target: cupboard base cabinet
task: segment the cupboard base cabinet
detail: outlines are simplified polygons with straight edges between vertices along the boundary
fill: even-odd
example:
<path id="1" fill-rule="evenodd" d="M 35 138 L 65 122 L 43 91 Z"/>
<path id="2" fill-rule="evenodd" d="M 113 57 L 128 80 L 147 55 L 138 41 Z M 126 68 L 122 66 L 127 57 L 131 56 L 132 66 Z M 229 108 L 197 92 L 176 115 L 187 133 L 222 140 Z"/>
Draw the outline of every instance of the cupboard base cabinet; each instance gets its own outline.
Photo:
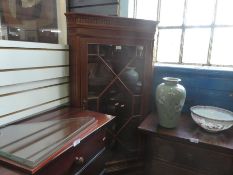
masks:
<path id="1" fill-rule="evenodd" d="M 67 13 L 68 41 L 70 48 L 70 80 L 71 104 L 72 106 L 95 111 L 116 116 L 115 122 L 106 130 L 108 147 L 105 154 L 106 160 L 106 174 L 121 173 L 125 171 L 131 172 L 134 169 L 140 169 L 140 163 L 138 163 L 139 141 L 139 133 L 137 129 L 138 126 L 150 109 L 149 104 L 152 89 L 151 85 L 152 79 L 152 61 L 154 38 L 155 31 L 157 22 L 144 20 L 115 17 L 91 15 L 76 13 Z"/>
<path id="2" fill-rule="evenodd" d="M 66 148 L 68 149 L 62 150 L 60 154 L 50 160 L 48 160 L 46 164 L 41 167 L 33 173 L 28 173 L 23 170 L 19 167 L 15 168 L 11 165 L 3 163 L 0 163 L 0 175 L 24 175 L 28 174 L 45 175 L 98 175 L 104 172 L 104 163 L 103 156 L 106 149 L 106 125 L 112 121 L 114 117 L 107 115 L 95 112 L 86 111 L 78 112 L 81 110 L 74 108 L 64 108 L 64 109 L 53 111 L 55 112 L 50 112 L 44 115 L 39 116 L 19 123 L 32 123 L 44 121 L 51 120 L 74 118 L 90 116 L 94 117 L 96 121 L 92 126 L 84 131 L 79 137 L 80 143 L 76 142 Z"/>
<path id="3" fill-rule="evenodd" d="M 217 175 L 233 175 L 233 128 L 219 133 L 208 133 L 201 128 L 192 121 L 191 116 L 187 115 L 182 116 L 179 124 L 176 129 L 166 129 L 159 126 L 157 117 L 155 114 L 151 114 L 140 124 L 139 129 L 142 133 L 144 139 L 145 152 L 144 152 L 147 175 Z"/>

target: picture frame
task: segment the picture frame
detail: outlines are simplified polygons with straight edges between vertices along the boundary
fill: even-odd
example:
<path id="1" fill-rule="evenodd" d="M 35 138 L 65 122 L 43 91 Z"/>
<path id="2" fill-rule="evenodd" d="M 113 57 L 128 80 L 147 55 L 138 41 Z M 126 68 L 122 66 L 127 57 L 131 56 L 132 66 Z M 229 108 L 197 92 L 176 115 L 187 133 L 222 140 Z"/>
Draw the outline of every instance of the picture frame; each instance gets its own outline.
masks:
<path id="1" fill-rule="evenodd" d="M 7 38 L 5 38 L 9 40 L 24 41 L 39 42 L 50 43 L 58 43 L 58 32 L 56 32 L 58 27 L 57 20 L 57 11 L 56 0 L 7 0 L 9 1 L 0 0 L 2 12 L 1 17 L 1 26 L 6 26 L 7 30 Z"/>

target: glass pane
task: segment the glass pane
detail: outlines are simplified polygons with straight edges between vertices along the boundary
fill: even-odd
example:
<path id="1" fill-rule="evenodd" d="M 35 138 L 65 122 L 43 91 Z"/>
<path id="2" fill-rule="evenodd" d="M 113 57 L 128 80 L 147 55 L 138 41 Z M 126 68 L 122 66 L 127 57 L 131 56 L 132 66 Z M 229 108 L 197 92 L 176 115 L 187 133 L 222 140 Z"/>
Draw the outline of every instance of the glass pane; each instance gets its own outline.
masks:
<path id="1" fill-rule="evenodd" d="M 183 20 L 184 2 L 184 0 L 162 0 L 161 3 L 160 21 L 159 25 L 162 26 L 178 26 L 182 24 Z"/>
<path id="2" fill-rule="evenodd" d="M 143 77 L 145 57 L 145 50 L 144 46 L 140 45 L 126 45 L 88 44 L 88 109 L 104 112 L 109 114 L 114 105 L 119 105 L 119 97 L 121 101 L 126 97 L 131 100 L 132 97 L 127 97 L 132 95 L 141 96 L 143 83 Z M 115 99 L 110 103 L 110 99 Z M 111 106 L 105 109 L 109 105 Z"/>
<path id="3" fill-rule="evenodd" d="M 211 24 L 214 16 L 214 12 L 215 0 L 188 0 L 187 6 L 186 21 L 186 25 L 207 25 Z"/>
<path id="4" fill-rule="evenodd" d="M 213 45 L 212 49 L 211 64 L 226 65 L 233 65 L 233 47 L 232 43 L 233 39 L 233 28 L 216 28 L 214 32 Z"/>
<path id="5" fill-rule="evenodd" d="M 135 1 L 133 0 L 128 0 L 128 18 L 133 18 L 134 16 L 134 12 L 135 8 L 134 10 Z"/>
<path id="6" fill-rule="evenodd" d="M 144 70 L 140 70 L 136 65 L 132 65 L 127 67 L 126 68 L 123 73 L 122 73 L 120 77 L 121 79 L 124 83 L 128 89 L 130 89 L 131 92 L 132 90 L 132 93 L 136 94 L 140 94 L 142 89 L 142 71 Z"/>
<path id="7" fill-rule="evenodd" d="M 158 0 L 137 0 L 137 18 L 144 19 L 153 20 L 157 20 L 157 8 Z"/>
<path id="8" fill-rule="evenodd" d="M 143 46 L 134 46 L 135 50 L 136 48 L 136 54 L 134 57 L 130 56 L 133 58 L 135 57 L 135 59 L 131 59 L 127 65 L 128 66 L 124 67 L 123 71 L 120 76 L 120 78 L 129 90 L 134 94 L 141 94 L 142 87 L 142 83 L 144 68 L 144 55 L 143 51 L 145 50 Z M 130 48 L 131 47 L 129 45 L 128 48 Z M 133 47 L 131 48 L 132 50 L 133 48 Z"/>
<path id="9" fill-rule="evenodd" d="M 10 1 L 0 0 L 0 39 L 7 40 L 25 41 L 36 42 L 54 43 L 58 43 L 58 35 L 61 31 L 58 29 L 57 16 L 57 6 L 58 5 L 56 0 L 33 0 L 35 1 L 29 0 L 25 1 L 12 0 Z"/>
<path id="10" fill-rule="evenodd" d="M 146 50 L 144 45 L 140 45 L 138 41 L 138 45 L 130 45 L 100 44 L 96 43 L 88 44 L 88 94 L 88 109 L 89 109 L 116 116 L 117 116 L 113 124 L 108 127 L 109 133 L 107 136 L 107 140 L 109 146 L 114 147 L 114 155 L 125 157 L 128 156 L 124 153 L 129 151 L 127 147 L 133 150 L 137 150 L 137 144 L 134 144 L 133 140 L 121 137 L 120 135 L 123 131 L 125 136 L 129 136 L 133 132 L 137 130 L 138 123 L 131 124 L 131 120 L 135 119 L 134 115 L 141 115 L 142 111 L 141 112 L 143 94 L 144 72 L 145 58 Z M 130 128 L 130 131 L 125 130 L 125 128 Z"/>
<path id="11" fill-rule="evenodd" d="M 129 116 L 130 114 L 132 104 L 131 103 L 131 99 L 130 94 L 127 93 L 124 88 L 120 83 L 116 81 L 100 98 L 100 111 L 104 113 L 113 115 L 121 117 L 124 116 Z"/>
<path id="12" fill-rule="evenodd" d="M 157 61 L 160 62 L 178 62 L 179 60 L 180 45 L 181 35 L 181 29 L 160 29 L 159 34 L 158 48 L 157 55 Z"/>
<path id="13" fill-rule="evenodd" d="M 233 19 L 232 21 L 233 11 L 232 9 L 233 5 L 233 1 L 231 0 L 219 0 L 218 2 L 217 13 L 216 20 L 216 24 L 222 24 L 229 25 L 233 25 Z"/>
<path id="14" fill-rule="evenodd" d="M 88 47 L 88 92 L 89 98 L 93 99 L 94 97 L 99 95 L 110 82 L 112 79 L 114 75 L 111 71 L 113 67 L 111 60 L 109 59 L 111 54 L 112 46 L 93 44 L 89 44 Z"/>
<path id="15" fill-rule="evenodd" d="M 186 63 L 199 63 L 203 64 L 207 63 L 207 58 L 209 45 L 210 35 L 210 29 L 198 29 L 194 28 L 196 29 L 186 29 L 185 34 L 183 52 L 183 62 Z"/>
<path id="16" fill-rule="evenodd" d="M 79 135 L 85 129 L 96 121 L 94 117 L 79 117 L 77 118 L 61 119 L 30 123 L 23 124 L 19 124 L 11 125 L 7 127 L 1 128 L 0 156 L 4 158 L 6 162 L 13 161 L 14 163 L 11 162 L 12 165 L 19 166 L 27 171 L 35 170 L 41 167 L 41 164 L 47 163 L 51 159 L 51 155 L 55 154 L 59 150 L 64 150 L 69 142 Z"/>

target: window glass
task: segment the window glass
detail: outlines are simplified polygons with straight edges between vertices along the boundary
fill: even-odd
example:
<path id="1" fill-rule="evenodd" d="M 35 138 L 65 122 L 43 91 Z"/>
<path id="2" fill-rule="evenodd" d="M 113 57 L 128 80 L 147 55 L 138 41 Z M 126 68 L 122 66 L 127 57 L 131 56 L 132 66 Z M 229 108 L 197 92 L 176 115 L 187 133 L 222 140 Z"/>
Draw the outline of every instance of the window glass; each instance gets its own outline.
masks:
<path id="1" fill-rule="evenodd" d="M 128 0 L 128 16 L 129 18 L 133 18 L 134 16 L 134 9 L 135 11 L 134 7 L 135 3 L 134 0 Z"/>
<path id="2" fill-rule="evenodd" d="M 162 62 L 178 62 L 179 60 L 180 43 L 181 37 L 181 29 L 161 29 L 159 33 L 158 47 L 157 56 L 157 61 Z"/>
<path id="3" fill-rule="evenodd" d="M 144 19 L 153 20 L 157 20 L 157 10 L 158 0 L 137 0 L 137 18 Z"/>
<path id="4" fill-rule="evenodd" d="M 186 25 L 209 25 L 212 23 L 214 15 L 214 11 L 215 3 L 216 0 L 188 0 L 187 3 L 186 20 Z"/>
<path id="5" fill-rule="evenodd" d="M 58 36 L 59 32 L 57 22 L 57 9 L 56 0 L 0 0 L 0 39 L 6 40 L 27 41 L 35 42 L 54 43 L 58 43 Z"/>
<path id="6" fill-rule="evenodd" d="M 184 0 L 162 0 L 161 3 L 160 20 L 159 26 L 178 26 L 182 24 L 183 20 L 184 2 Z"/>
<path id="7" fill-rule="evenodd" d="M 193 29 L 186 29 L 184 38 L 183 55 L 183 62 L 186 63 L 199 63 L 203 64 L 207 62 L 208 50 L 209 46 L 210 34 L 210 28 L 204 29 L 197 28 Z"/>
<path id="8" fill-rule="evenodd" d="M 232 18 L 233 14 L 233 0 L 159 0 L 158 6 L 153 14 L 158 14 L 159 18 L 158 35 L 155 39 L 155 47 L 154 54 L 156 62 L 193 64 L 233 66 L 233 47 L 232 43 L 233 39 L 233 22 Z M 147 1 L 143 1 L 144 5 L 140 4 L 137 6 L 136 13 L 142 18 L 153 5 L 152 1 Z M 141 4 L 143 0 L 138 0 Z M 184 35 L 184 39 L 180 37 Z"/>
<path id="9" fill-rule="evenodd" d="M 216 28 L 214 32 L 213 42 L 211 60 L 211 64 L 224 65 L 233 65 L 233 43 L 232 45 L 233 37 L 233 28 Z"/>
<path id="10" fill-rule="evenodd" d="M 231 0 L 219 0 L 218 3 L 216 19 L 216 24 L 229 25 L 233 25 L 233 19 L 232 21 L 233 13 L 233 1 Z"/>

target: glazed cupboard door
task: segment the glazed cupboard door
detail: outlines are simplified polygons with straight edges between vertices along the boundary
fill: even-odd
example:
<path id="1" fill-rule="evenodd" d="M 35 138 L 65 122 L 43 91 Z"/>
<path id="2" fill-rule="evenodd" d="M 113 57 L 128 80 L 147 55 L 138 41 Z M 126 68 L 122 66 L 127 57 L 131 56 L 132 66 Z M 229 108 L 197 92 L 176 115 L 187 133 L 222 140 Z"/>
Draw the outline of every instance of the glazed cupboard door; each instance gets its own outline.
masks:
<path id="1" fill-rule="evenodd" d="M 82 74 L 81 79 L 82 84 L 81 91 L 81 96 L 84 107 L 91 110 L 105 112 L 105 113 L 114 115 L 117 114 L 117 110 L 119 107 L 124 108 L 126 108 L 130 115 L 141 115 L 141 103 L 144 75 L 144 70 L 145 60 L 144 56 L 145 48 L 143 44 L 133 45 L 131 42 L 131 45 L 127 42 L 120 44 L 116 42 L 107 42 L 107 40 L 96 41 L 92 39 L 89 42 L 88 39 L 81 39 L 81 70 Z"/>
<path id="2" fill-rule="evenodd" d="M 106 152 L 106 174 L 124 174 L 123 169 L 134 170 L 138 167 L 138 150 L 138 143 L 139 137 L 137 129 L 140 122 L 149 111 L 151 92 L 152 94 L 152 61 L 154 37 L 157 22 L 153 21 L 134 19 L 115 17 L 81 14 L 77 13 L 67 13 L 68 38 L 68 42 L 70 46 L 70 98 L 71 106 L 100 112 L 117 116 L 111 127 L 107 128 L 107 137 L 106 141 L 108 148 Z"/>
<path id="3" fill-rule="evenodd" d="M 145 57 L 146 51 L 145 43 L 139 40 L 137 42 L 123 41 L 100 39 L 86 39 L 84 38 L 80 40 L 81 48 L 80 50 L 81 54 L 81 80 L 82 84 L 81 89 L 81 97 L 83 105 L 83 108 L 116 116 L 115 124 L 108 133 L 111 138 L 111 142 L 114 153 L 113 159 L 124 159 L 137 152 L 138 146 L 138 138 L 137 127 L 142 119 L 143 113 L 144 91 L 146 91 L 144 84 L 149 83 L 145 81 L 146 61 Z"/>

